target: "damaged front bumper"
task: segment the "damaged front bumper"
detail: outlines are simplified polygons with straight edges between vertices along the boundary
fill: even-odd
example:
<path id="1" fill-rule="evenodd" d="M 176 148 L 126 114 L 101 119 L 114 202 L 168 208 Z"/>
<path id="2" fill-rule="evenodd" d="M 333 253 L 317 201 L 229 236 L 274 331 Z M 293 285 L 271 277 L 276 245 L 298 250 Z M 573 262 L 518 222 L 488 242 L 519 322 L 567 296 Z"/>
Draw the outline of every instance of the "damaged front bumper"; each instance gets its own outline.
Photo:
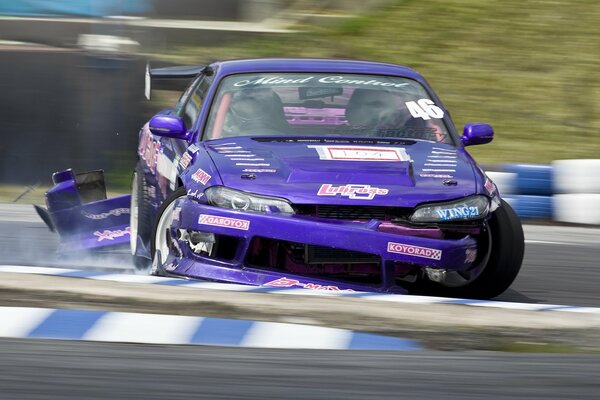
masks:
<path id="1" fill-rule="evenodd" d="M 180 200 L 175 209 L 171 230 L 172 244 L 178 248 L 162 263 L 162 272 L 166 274 L 245 284 L 281 287 L 308 287 L 313 289 L 375 291 L 405 293 L 404 289 L 397 284 L 397 265 L 408 265 L 434 276 L 430 271 L 467 271 L 473 266 L 477 252 L 477 242 L 474 237 L 466 234 L 458 239 L 447 239 L 423 236 L 422 231 L 413 236 L 410 229 L 393 229 L 378 220 L 359 222 L 323 219 L 297 215 L 247 213 L 201 204 L 189 198 Z M 256 237 L 363 253 L 379 258 L 380 280 L 377 284 L 344 281 L 314 274 L 296 274 L 286 271 L 260 268 L 248 262 L 252 241 Z M 236 238 L 228 260 L 192 251 L 189 241 L 177 232 L 196 232 Z"/>

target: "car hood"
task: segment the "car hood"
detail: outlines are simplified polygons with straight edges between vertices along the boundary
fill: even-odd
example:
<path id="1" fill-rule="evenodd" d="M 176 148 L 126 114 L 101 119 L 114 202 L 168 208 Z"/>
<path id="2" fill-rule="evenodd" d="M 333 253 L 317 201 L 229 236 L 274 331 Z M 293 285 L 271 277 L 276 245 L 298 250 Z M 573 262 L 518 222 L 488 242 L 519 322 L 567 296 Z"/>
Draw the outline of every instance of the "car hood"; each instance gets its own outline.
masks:
<path id="1" fill-rule="evenodd" d="M 224 185 L 228 187 L 254 193 L 285 198 L 296 204 L 343 204 L 412 207 L 422 202 L 450 200 L 473 194 L 476 190 L 476 181 L 473 161 L 463 149 L 433 142 L 409 140 L 349 139 L 336 138 L 318 139 L 309 138 L 237 137 L 227 139 L 213 140 L 204 144 L 206 150 L 213 161 Z"/>

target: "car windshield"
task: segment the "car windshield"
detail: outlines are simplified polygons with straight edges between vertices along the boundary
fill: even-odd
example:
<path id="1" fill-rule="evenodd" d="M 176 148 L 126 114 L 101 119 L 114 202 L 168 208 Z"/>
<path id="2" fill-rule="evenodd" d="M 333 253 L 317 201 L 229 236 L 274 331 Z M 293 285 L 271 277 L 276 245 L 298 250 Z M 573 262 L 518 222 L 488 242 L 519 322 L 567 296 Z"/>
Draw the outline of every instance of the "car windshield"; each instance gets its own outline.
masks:
<path id="1" fill-rule="evenodd" d="M 221 82 L 209 117 L 205 139 L 214 139 L 239 136 L 322 136 L 412 138 L 452 144 L 452 139 L 443 120 L 444 112 L 430 98 L 424 87 L 415 80 L 392 76 L 350 74 L 262 73 L 258 74 L 239 74 L 226 77 Z"/>

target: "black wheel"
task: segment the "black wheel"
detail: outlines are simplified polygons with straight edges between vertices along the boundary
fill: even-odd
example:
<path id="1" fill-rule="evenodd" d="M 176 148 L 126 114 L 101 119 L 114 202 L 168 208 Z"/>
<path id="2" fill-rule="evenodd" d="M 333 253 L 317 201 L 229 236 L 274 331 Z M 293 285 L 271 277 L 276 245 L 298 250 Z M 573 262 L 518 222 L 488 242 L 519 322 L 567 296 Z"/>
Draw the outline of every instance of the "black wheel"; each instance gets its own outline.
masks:
<path id="1" fill-rule="evenodd" d="M 140 248 L 140 244 L 145 246 L 149 243 L 152 232 L 153 219 L 150 211 L 151 207 L 145 179 L 143 169 L 138 165 L 133 173 L 130 218 L 130 245 L 133 262 L 136 268 L 141 270 L 146 269 L 150 266 L 151 260 L 147 257 L 143 256 Z"/>
<path id="2" fill-rule="evenodd" d="M 152 267 L 150 273 L 151 275 L 161 275 L 162 266 L 171 252 L 172 240 L 170 229 L 172 222 L 176 201 L 187 196 L 187 192 L 185 187 L 180 187 L 168 196 L 159 209 L 151 238 L 151 245 Z"/>
<path id="3" fill-rule="evenodd" d="M 479 252 L 483 254 L 478 261 L 483 264 L 477 273 L 470 277 L 462 278 L 457 274 L 450 275 L 440 282 L 428 282 L 420 288 L 429 294 L 445 296 L 486 299 L 495 297 L 507 290 L 519 273 L 524 255 L 524 236 L 520 220 L 508 203 L 502 201 L 501 205 L 493 214 L 489 223 L 487 239 L 482 237 Z"/>

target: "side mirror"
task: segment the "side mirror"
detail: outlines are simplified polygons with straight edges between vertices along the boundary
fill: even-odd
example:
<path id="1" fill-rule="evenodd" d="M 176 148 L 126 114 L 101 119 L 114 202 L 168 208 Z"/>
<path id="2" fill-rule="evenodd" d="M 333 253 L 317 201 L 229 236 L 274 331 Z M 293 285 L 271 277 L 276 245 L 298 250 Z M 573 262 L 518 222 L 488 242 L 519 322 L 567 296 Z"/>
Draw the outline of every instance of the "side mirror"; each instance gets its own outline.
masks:
<path id="1" fill-rule="evenodd" d="M 472 123 L 464 125 L 463 135 L 461 138 L 463 145 L 466 146 L 484 144 L 491 142 L 493 139 L 494 132 L 492 126 L 482 123 Z"/>
<path id="2" fill-rule="evenodd" d="M 184 121 L 180 117 L 171 115 L 159 115 L 152 117 L 149 123 L 149 128 L 153 135 L 186 140 L 190 138 L 190 134 L 186 129 Z"/>

